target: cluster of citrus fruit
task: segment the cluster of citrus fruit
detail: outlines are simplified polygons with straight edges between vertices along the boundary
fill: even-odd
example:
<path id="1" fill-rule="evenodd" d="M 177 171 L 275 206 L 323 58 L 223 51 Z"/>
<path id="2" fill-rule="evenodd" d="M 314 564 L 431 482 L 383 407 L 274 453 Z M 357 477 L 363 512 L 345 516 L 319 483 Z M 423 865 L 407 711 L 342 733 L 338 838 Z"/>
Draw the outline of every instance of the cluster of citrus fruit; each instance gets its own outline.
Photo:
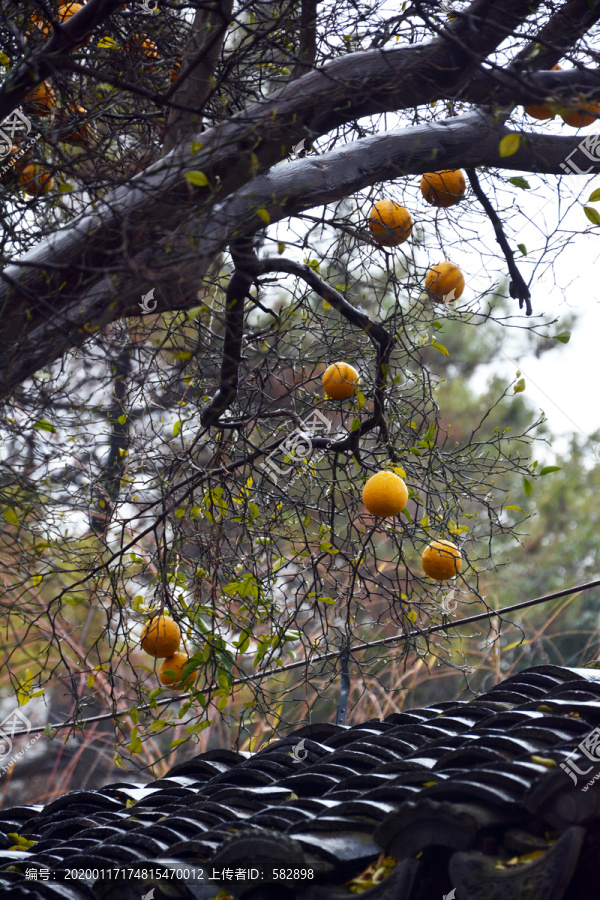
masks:
<path id="1" fill-rule="evenodd" d="M 397 515 L 404 509 L 408 501 L 408 491 L 405 483 L 400 476 L 390 470 L 383 470 L 370 477 L 364 485 L 362 496 L 364 505 L 371 514 L 382 518 Z M 457 575 L 462 565 L 462 556 L 459 548 L 448 540 L 435 540 L 426 547 L 422 554 L 422 566 L 427 575 L 436 581 L 445 581 Z M 359 383 L 359 374 L 354 367 L 341 360 L 328 366 L 322 377 L 323 388 L 328 397 L 335 400 L 344 400 L 353 395 Z"/>
<path id="2" fill-rule="evenodd" d="M 573 101 L 569 109 L 565 108 L 561 111 L 556 107 L 559 114 L 565 124 L 571 127 L 577 128 L 586 127 L 593 123 L 600 114 L 600 104 L 596 103 L 590 103 L 584 104 Z M 545 104 L 533 104 L 524 108 L 528 115 L 539 120 L 545 120 L 553 118 L 555 114 L 549 106 Z M 554 65 L 551 70 L 563 71 L 559 65 Z"/>
<path id="3" fill-rule="evenodd" d="M 198 673 L 190 673 L 182 685 L 182 676 L 183 670 L 189 659 L 187 653 L 178 651 L 181 644 L 181 632 L 176 622 L 168 616 L 160 615 L 152 618 L 144 625 L 141 636 L 141 648 L 152 657 L 162 659 L 158 674 L 162 684 L 173 688 L 190 686 L 196 679 Z"/>
<path id="4" fill-rule="evenodd" d="M 368 222 L 371 233 L 376 241 L 383 246 L 397 246 L 405 242 L 412 232 L 413 220 L 407 209 L 394 201 L 386 198 L 375 203 L 369 215 Z M 424 173 L 420 185 L 421 193 L 428 204 L 439 208 L 447 208 L 459 202 L 465 195 L 465 179 L 462 170 L 442 170 L 437 172 Z M 460 268 L 446 259 L 429 270 L 425 279 L 425 289 L 431 298 L 441 302 L 451 302 L 458 299 L 464 291 L 465 281 Z"/>

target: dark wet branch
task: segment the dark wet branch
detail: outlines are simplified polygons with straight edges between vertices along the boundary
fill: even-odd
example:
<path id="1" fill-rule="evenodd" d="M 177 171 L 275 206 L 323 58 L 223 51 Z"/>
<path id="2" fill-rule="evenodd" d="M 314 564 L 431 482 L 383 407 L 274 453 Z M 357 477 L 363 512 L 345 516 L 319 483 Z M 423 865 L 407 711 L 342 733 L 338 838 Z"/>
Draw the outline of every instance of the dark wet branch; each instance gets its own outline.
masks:
<path id="1" fill-rule="evenodd" d="M 511 278 L 510 287 L 510 296 L 519 300 L 519 308 L 522 309 L 524 302 L 526 307 L 526 315 L 530 316 L 532 311 L 529 288 L 521 275 L 515 262 L 513 252 L 504 233 L 501 221 L 493 206 L 481 188 L 477 175 L 473 169 L 467 169 L 467 175 L 472 188 L 477 198 L 483 207 L 494 228 L 496 239 L 501 248 L 506 260 Z"/>
<path id="2" fill-rule="evenodd" d="M 111 432 L 108 457 L 93 492 L 93 505 L 94 511 L 90 518 L 90 526 L 99 536 L 104 536 L 110 524 L 119 493 L 126 464 L 126 452 L 129 442 L 130 419 L 126 409 L 127 379 L 131 369 L 131 348 L 128 346 L 122 349 L 113 366 L 114 377 L 113 382 L 113 401 L 108 410 L 108 418 L 111 428 Z"/>
<path id="3" fill-rule="evenodd" d="M 234 271 L 229 281 L 226 294 L 225 329 L 221 367 L 220 384 L 216 394 L 201 414 L 201 424 L 205 427 L 217 424 L 220 417 L 231 405 L 237 396 L 242 347 L 245 302 L 256 273 L 256 258 L 253 249 L 251 236 L 232 244 L 230 249 L 234 265 Z"/>

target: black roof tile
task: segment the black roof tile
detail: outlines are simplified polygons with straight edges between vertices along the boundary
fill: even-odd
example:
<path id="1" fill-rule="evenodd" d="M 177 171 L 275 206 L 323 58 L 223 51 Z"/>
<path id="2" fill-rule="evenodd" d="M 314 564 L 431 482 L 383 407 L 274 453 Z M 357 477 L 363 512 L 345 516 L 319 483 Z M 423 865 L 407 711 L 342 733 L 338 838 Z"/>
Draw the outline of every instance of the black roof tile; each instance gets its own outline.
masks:
<path id="1" fill-rule="evenodd" d="M 387 852 L 398 862 L 380 886 L 364 893 L 365 900 L 429 900 L 434 868 L 444 873 L 443 883 L 456 888 L 457 899 L 584 900 L 564 892 L 581 856 L 586 870 L 599 874 L 600 822 L 600 785 L 581 790 L 600 767 L 577 747 L 600 722 L 600 671 L 541 666 L 520 672 L 476 698 L 442 702 L 353 726 L 313 723 L 253 754 L 216 749 L 174 767 L 148 786 L 118 781 L 98 791 L 74 791 L 44 807 L 17 807 L 0 813 L 0 896 L 88 900 L 94 895 L 84 881 L 60 884 L 25 878 L 26 868 L 145 866 L 185 863 L 189 866 L 259 865 L 313 870 L 313 879 L 277 885 L 269 871 L 258 884 L 235 884 L 235 897 L 259 900 L 337 900 L 354 897 L 342 885 Z M 178 897 L 206 900 L 228 884 L 171 886 Z M 577 783 L 558 764 L 572 759 L 589 774 Z M 29 851 L 13 851 L 9 832 L 37 841 Z M 563 891 L 561 877 L 543 874 L 560 864 L 570 873 Z M 533 850 L 531 863 L 497 864 Z M 291 753 L 301 739 L 306 752 L 298 763 Z M 527 888 L 527 870 L 537 893 Z"/>

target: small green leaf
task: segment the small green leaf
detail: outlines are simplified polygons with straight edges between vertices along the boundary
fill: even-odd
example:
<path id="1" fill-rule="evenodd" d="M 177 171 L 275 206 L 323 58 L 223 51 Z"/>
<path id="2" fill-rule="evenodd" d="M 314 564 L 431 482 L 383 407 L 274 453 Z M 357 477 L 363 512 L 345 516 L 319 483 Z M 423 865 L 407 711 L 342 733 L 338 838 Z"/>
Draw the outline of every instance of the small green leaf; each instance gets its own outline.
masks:
<path id="1" fill-rule="evenodd" d="M 436 320 L 431 323 L 434 328 L 438 330 L 442 328 L 443 326 L 441 322 Z"/>
<path id="2" fill-rule="evenodd" d="M 44 431 L 56 433 L 56 429 L 53 424 L 46 420 L 42 419 L 35 422 L 34 427 Z"/>
<path id="3" fill-rule="evenodd" d="M 258 208 L 256 211 L 257 215 L 268 225 L 271 221 L 270 216 L 268 212 L 265 208 Z"/>
<path id="4" fill-rule="evenodd" d="M 178 436 L 181 430 L 182 426 L 182 424 L 180 420 L 179 420 L 175 422 L 173 429 L 173 435 L 174 437 Z"/>
<path id="5" fill-rule="evenodd" d="M 193 155 L 197 153 L 203 148 L 203 144 L 200 143 L 196 141 L 192 141 L 190 147 L 190 154 Z"/>
<path id="6" fill-rule="evenodd" d="M 523 256 L 526 256 L 527 254 L 527 249 L 525 245 L 523 244 L 518 244 L 517 246 Z"/>
<path id="7" fill-rule="evenodd" d="M 449 352 L 446 347 L 442 344 L 437 342 L 432 342 L 430 346 L 435 349 L 443 355 L 449 358 Z"/>
<path id="8" fill-rule="evenodd" d="M 286 245 L 283 241 L 279 241 L 277 247 L 278 245 L 278 254 L 281 255 L 284 253 Z"/>
<path id="9" fill-rule="evenodd" d="M 523 477 L 523 487 L 524 491 L 527 496 L 530 496 L 533 490 L 533 486 L 531 482 L 527 479 Z"/>
<path id="10" fill-rule="evenodd" d="M 325 603 L 329 605 L 333 605 L 336 603 L 335 599 L 327 596 L 321 596 L 323 597 L 318 597 L 316 602 L 320 602 Z"/>
<path id="11" fill-rule="evenodd" d="M 543 476 L 549 474 L 553 472 L 560 471 L 563 467 L 555 466 L 547 466 L 542 468 L 539 472 L 539 476 Z"/>
<path id="12" fill-rule="evenodd" d="M 499 144 L 499 155 L 502 157 L 507 157 L 515 154 L 519 148 L 520 140 L 520 134 L 509 134 L 502 138 Z"/>
<path id="13" fill-rule="evenodd" d="M 101 49 L 109 49 L 114 48 L 119 46 L 116 40 L 109 36 L 105 36 L 100 39 L 97 43 L 97 47 Z"/>
<path id="14" fill-rule="evenodd" d="M 589 221 L 594 225 L 600 225 L 600 212 L 592 207 L 584 206 L 584 212 Z"/>
<path id="15" fill-rule="evenodd" d="M 209 183 L 207 176 L 203 172 L 196 170 L 192 170 L 186 173 L 185 173 L 184 177 L 192 184 L 196 186 L 207 186 Z"/>
<path id="16" fill-rule="evenodd" d="M 356 395 L 359 411 L 364 406 L 365 402 L 365 398 L 364 394 L 360 391 L 356 391 Z"/>
<path id="17" fill-rule="evenodd" d="M 9 58 L 6 54 L 2 53 L 0 53 L 0 64 L 4 67 L 8 67 L 10 66 L 10 62 Z"/>
<path id="18" fill-rule="evenodd" d="M 562 343 L 566 344 L 570 341 L 571 333 L 568 331 L 564 331 L 554 336 L 555 338 L 556 339 Z"/>
<path id="19" fill-rule="evenodd" d="M 126 415 L 122 415 L 118 417 L 118 423 L 122 425 L 124 425 L 127 421 L 127 417 Z"/>
<path id="20" fill-rule="evenodd" d="M 95 678 L 94 674 L 90 674 L 87 678 L 86 683 L 88 688 L 90 689 L 94 687 L 95 682 Z"/>
<path id="21" fill-rule="evenodd" d="M 590 196 L 588 200 L 588 202 L 596 202 L 600 201 L 600 188 L 594 190 Z"/>
<path id="22" fill-rule="evenodd" d="M 353 418 L 350 429 L 352 433 L 360 428 L 360 422 L 357 418 Z"/>
<path id="23" fill-rule="evenodd" d="M 525 391 L 525 380 L 524 378 L 520 378 L 515 384 L 513 388 L 515 394 L 516 393 L 517 393 Z"/>
<path id="24" fill-rule="evenodd" d="M 512 510 L 521 512 L 525 514 L 526 514 L 526 511 L 519 507 L 515 505 L 508 505 L 503 508 L 506 510 Z"/>
<path id="25" fill-rule="evenodd" d="M 530 184 L 526 180 L 526 179 L 521 176 L 516 176 L 508 179 L 509 183 L 520 188 L 525 189 L 530 189 Z"/>
<path id="26" fill-rule="evenodd" d="M 19 519 L 15 510 L 9 507 L 3 511 L 4 519 L 10 524 L 17 526 L 19 525 Z"/>

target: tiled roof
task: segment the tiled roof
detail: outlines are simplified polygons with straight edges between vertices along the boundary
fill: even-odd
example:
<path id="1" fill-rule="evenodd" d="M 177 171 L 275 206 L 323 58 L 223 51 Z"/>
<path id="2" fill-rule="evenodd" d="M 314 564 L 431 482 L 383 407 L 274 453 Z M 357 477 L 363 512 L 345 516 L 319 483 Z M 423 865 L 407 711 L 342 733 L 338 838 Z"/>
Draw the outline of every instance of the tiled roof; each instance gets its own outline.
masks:
<path id="1" fill-rule="evenodd" d="M 206 900 L 222 891 L 247 900 L 338 900 L 358 896 L 383 900 L 443 900 L 445 894 L 457 900 L 581 900 L 600 898 L 600 783 L 587 786 L 600 767 L 600 670 L 540 666 L 520 672 L 475 699 L 446 702 L 347 727 L 328 724 L 307 726 L 253 754 L 215 749 L 174 767 L 164 778 L 144 786 L 117 782 L 97 791 L 73 791 L 46 806 L 17 807 L 0 811 L 0 897 L 109 900 L 180 898 Z M 77 870 L 78 877 L 57 882 L 53 876 L 64 869 Z M 37 843 L 17 851 L 16 836 Z M 169 872 L 186 876 L 188 881 L 164 878 Z M 115 881 L 115 871 L 124 868 L 127 877 Z M 218 871 L 224 878 L 207 882 Z"/>

